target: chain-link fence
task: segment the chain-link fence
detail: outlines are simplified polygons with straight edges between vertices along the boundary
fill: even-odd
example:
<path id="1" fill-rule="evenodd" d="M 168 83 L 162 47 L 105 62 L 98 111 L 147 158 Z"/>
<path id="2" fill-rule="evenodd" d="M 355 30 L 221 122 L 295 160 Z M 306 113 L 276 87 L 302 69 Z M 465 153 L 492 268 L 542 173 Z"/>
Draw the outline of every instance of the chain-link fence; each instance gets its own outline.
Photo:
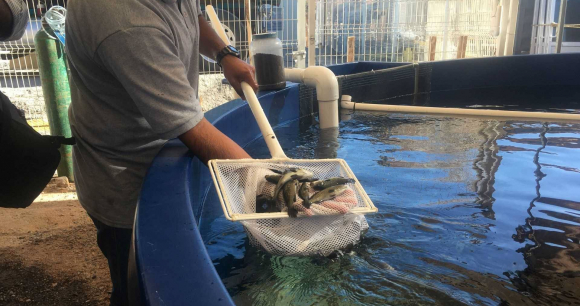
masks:
<path id="1" fill-rule="evenodd" d="M 494 56 L 497 38 L 492 35 L 492 20 L 499 0 L 316 0 L 315 51 L 318 66 L 349 62 L 348 54 L 352 54 L 350 60 L 363 61 L 415 62 L 471 57 Z M 250 43 L 253 35 L 265 32 L 276 32 L 282 41 L 286 68 L 305 66 L 308 36 L 308 0 L 201 0 L 202 9 L 211 4 L 215 9 L 231 41 L 241 52 L 243 59 L 248 60 Z M 66 6 L 68 0 L 28 0 L 31 18 L 24 37 L 20 41 L 0 43 L 0 89 L 20 108 L 24 110 L 30 123 L 43 134 L 49 133 L 34 45 L 34 36 L 41 27 L 40 17 L 53 5 Z M 231 97 L 229 89 L 220 83 L 221 68 L 215 64 L 200 58 L 200 73 L 212 75 L 200 78 L 200 93 L 202 104 L 214 97 L 224 100 Z M 204 97 L 204 91 L 206 87 L 210 90 Z M 217 102 L 211 101 L 208 105 L 213 106 Z"/>

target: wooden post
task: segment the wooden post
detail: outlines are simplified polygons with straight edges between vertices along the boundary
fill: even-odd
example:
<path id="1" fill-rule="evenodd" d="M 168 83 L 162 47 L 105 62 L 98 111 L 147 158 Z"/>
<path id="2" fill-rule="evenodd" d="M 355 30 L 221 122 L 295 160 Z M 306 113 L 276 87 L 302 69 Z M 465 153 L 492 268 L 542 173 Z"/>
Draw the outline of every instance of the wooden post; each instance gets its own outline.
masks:
<path id="1" fill-rule="evenodd" d="M 457 59 L 461 59 L 465 58 L 467 45 L 467 40 L 468 36 L 460 36 L 459 39 L 457 54 Z"/>
<path id="2" fill-rule="evenodd" d="M 354 36 L 349 36 L 347 42 L 347 62 L 354 62 L 355 38 Z"/>
<path id="3" fill-rule="evenodd" d="M 436 48 L 437 38 L 436 36 L 432 36 L 430 37 L 429 52 L 429 61 L 434 61 L 435 59 Z"/>

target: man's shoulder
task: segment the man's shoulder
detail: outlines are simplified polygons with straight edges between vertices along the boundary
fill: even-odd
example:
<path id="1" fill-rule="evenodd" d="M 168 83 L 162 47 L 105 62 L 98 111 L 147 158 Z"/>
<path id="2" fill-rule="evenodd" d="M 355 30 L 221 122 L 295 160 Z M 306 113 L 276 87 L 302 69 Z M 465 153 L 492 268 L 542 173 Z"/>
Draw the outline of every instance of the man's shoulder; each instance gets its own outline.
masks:
<path id="1" fill-rule="evenodd" d="M 137 27 L 152 27 L 162 29 L 166 28 L 161 12 L 166 4 L 161 0 L 102 0 L 96 1 L 78 0 L 69 2 L 67 10 L 67 22 L 66 26 L 67 38 L 73 39 L 73 44 L 80 42 L 87 48 L 94 52 L 102 42 L 108 37 L 118 32 Z"/>

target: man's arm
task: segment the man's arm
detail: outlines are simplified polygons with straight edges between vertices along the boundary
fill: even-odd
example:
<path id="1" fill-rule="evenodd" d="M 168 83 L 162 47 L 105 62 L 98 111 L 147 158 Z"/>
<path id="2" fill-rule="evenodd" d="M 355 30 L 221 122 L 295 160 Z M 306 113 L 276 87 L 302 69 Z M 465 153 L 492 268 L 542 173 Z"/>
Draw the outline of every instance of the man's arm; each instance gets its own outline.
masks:
<path id="1" fill-rule="evenodd" d="M 136 27 L 117 32 L 101 42 L 95 56 L 109 72 L 121 83 L 153 130 L 162 139 L 169 139 L 177 137 L 204 162 L 216 158 L 225 158 L 236 159 L 250 157 L 239 146 L 204 119 L 201 107 L 196 100 L 196 92 L 189 82 L 185 67 L 177 55 L 178 51 L 170 36 L 158 29 L 147 27 Z"/>
<path id="2" fill-rule="evenodd" d="M 208 160 L 213 159 L 236 159 L 251 158 L 241 147 L 216 128 L 204 118 L 193 128 L 178 137 L 203 163 L 207 164 Z"/>
<path id="3" fill-rule="evenodd" d="M 222 58 L 221 65 L 224 71 L 224 75 L 231 85 L 236 91 L 240 97 L 245 100 L 245 97 L 241 88 L 241 82 L 247 82 L 255 91 L 258 89 L 258 85 L 254 78 L 255 72 L 254 67 L 241 60 L 234 56 L 229 55 Z M 226 45 L 221 39 L 202 15 L 199 15 L 200 43 L 199 49 L 202 54 L 215 60 L 217 55 Z"/>

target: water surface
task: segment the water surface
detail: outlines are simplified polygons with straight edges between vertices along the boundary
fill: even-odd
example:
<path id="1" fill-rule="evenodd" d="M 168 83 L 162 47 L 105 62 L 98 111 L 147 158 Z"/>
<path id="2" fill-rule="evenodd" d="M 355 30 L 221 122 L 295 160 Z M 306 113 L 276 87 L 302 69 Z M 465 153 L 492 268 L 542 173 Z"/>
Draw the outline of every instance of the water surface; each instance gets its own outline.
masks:
<path id="1" fill-rule="evenodd" d="M 335 258 L 272 256 L 249 245 L 241 225 L 219 218 L 204 226 L 204 238 L 217 270 L 237 305 L 542 305 L 561 305 L 580 304 L 580 125 L 565 123 L 542 123 L 361 112 L 343 113 L 338 138 L 319 133 L 315 126 L 305 127 L 297 121 L 276 130 L 285 151 L 290 158 L 338 157 L 345 159 L 379 210 L 377 214 L 367 215 L 370 229 L 359 245 Z M 261 138 L 247 148 L 252 157 L 269 158 L 269 153 Z"/>

